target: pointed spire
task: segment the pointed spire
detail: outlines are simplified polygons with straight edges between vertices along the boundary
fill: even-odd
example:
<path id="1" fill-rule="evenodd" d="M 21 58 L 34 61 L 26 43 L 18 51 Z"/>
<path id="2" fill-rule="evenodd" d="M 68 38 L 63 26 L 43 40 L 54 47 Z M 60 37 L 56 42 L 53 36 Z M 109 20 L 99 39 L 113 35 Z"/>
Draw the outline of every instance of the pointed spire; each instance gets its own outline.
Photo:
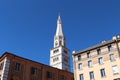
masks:
<path id="1" fill-rule="evenodd" d="M 61 18 L 59 13 L 58 20 L 58 24 L 62 24 Z"/>
<path id="2" fill-rule="evenodd" d="M 60 15 L 58 16 L 57 25 L 56 36 L 64 36 L 63 33 L 62 27 L 62 23 Z"/>

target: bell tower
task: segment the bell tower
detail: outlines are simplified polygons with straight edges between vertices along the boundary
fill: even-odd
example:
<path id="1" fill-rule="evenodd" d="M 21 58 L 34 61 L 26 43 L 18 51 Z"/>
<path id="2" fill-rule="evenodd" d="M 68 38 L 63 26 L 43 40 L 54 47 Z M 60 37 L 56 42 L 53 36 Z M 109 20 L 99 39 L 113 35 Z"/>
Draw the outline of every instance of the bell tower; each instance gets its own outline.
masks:
<path id="1" fill-rule="evenodd" d="M 50 66 L 60 69 L 68 71 L 70 71 L 70 62 L 69 49 L 66 48 L 66 41 L 65 37 L 63 33 L 62 25 L 62 21 L 59 14 L 57 22 L 57 26 L 56 33 L 54 37 L 54 48 L 50 50 Z"/>

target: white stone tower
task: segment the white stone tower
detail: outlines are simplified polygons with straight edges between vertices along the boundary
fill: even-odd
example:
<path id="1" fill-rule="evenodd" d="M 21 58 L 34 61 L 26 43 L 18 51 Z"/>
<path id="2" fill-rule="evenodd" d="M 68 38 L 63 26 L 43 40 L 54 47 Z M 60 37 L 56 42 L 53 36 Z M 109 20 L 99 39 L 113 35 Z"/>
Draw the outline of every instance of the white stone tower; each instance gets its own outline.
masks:
<path id="1" fill-rule="evenodd" d="M 69 55 L 69 49 L 66 48 L 66 41 L 65 37 L 63 33 L 62 26 L 62 22 L 60 16 L 58 16 L 57 24 L 57 28 L 56 33 L 54 37 L 54 48 L 50 50 L 50 66 L 60 69 L 68 71 L 70 71 L 70 55 L 69 57 L 70 53 Z"/>

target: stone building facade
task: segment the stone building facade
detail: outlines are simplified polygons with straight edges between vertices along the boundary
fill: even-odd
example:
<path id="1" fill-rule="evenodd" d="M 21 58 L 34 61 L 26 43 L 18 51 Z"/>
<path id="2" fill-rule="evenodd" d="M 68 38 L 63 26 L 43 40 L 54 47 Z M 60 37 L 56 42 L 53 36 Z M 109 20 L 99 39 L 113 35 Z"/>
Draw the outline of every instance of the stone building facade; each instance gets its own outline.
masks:
<path id="1" fill-rule="evenodd" d="M 0 80 L 67 80 L 67 79 L 71 80 L 75 79 L 73 77 L 73 73 L 66 71 L 51 67 L 37 62 L 21 57 L 18 56 L 7 52 L 3 54 L 0 59 Z"/>
<path id="2" fill-rule="evenodd" d="M 117 38 L 115 35 L 112 40 L 108 41 L 102 41 L 102 43 L 86 49 L 79 51 L 73 51 L 73 55 L 74 67 L 74 76 L 75 80 L 120 80 L 120 37 L 118 34 Z"/>

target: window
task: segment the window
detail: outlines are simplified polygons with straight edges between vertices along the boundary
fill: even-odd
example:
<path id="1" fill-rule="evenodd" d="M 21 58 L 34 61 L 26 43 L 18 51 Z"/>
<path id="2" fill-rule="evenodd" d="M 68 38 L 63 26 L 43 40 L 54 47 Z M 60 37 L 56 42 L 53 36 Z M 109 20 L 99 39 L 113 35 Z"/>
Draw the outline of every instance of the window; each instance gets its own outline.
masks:
<path id="1" fill-rule="evenodd" d="M 66 53 L 67 55 L 68 51 L 64 49 L 64 53 Z"/>
<path id="2" fill-rule="evenodd" d="M 110 44 L 108 47 L 108 51 L 111 51 L 112 50 L 112 46 Z"/>
<path id="3" fill-rule="evenodd" d="M 15 65 L 15 69 L 16 71 L 20 71 L 20 63 L 16 63 Z"/>
<path id="4" fill-rule="evenodd" d="M 84 80 L 84 78 L 83 74 L 80 74 L 80 80 Z"/>
<path id="5" fill-rule="evenodd" d="M 4 62 L 0 63 L 0 70 L 4 69 L 3 68 Z"/>
<path id="6" fill-rule="evenodd" d="M 65 57 L 63 58 L 64 62 L 69 63 L 69 58 L 67 56 L 63 56 Z"/>
<path id="7" fill-rule="evenodd" d="M 105 77 L 106 76 L 105 71 L 105 69 L 101 69 L 100 71 L 101 75 L 101 77 Z"/>
<path id="8" fill-rule="evenodd" d="M 113 70 L 113 74 L 118 74 L 118 70 L 117 66 L 113 66 L 112 68 Z"/>
<path id="9" fill-rule="evenodd" d="M 101 49 L 97 49 L 98 56 L 100 53 L 101 55 Z"/>
<path id="10" fill-rule="evenodd" d="M 82 64 L 81 62 L 78 66 L 79 69 L 82 69 Z"/>
<path id="11" fill-rule="evenodd" d="M 114 54 L 110 54 L 110 60 L 113 61 L 115 60 Z"/>
<path id="12" fill-rule="evenodd" d="M 47 71 L 47 78 L 52 78 L 52 72 Z"/>
<path id="13" fill-rule="evenodd" d="M 90 56 L 90 52 L 87 53 L 87 58 L 90 58 L 91 54 Z"/>
<path id="14" fill-rule="evenodd" d="M 37 74 L 37 68 L 32 67 L 31 70 L 31 74 L 33 75 Z"/>
<path id="15" fill-rule="evenodd" d="M 63 74 L 61 77 L 61 80 L 65 80 L 65 78 Z"/>
<path id="16" fill-rule="evenodd" d="M 59 52 L 59 49 L 57 49 L 52 52 L 55 53 Z"/>
<path id="17" fill-rule="evenodd" d="M 113 79 L 116 80 L 120 80 L 120 78 L 115 78 L 117 79 Z"/>
<path id="18" fill-rule="evenodd" d="M 74 78 L 70 79 L 73 80 L 74 80 Z"/>
<path id="19" fill-rule="evenodd" d="M 99 60 L 99 64 L 103 64 L 103 58 L 102 57 L 97 60 Z"/>
<path id="20" fill-rule="evenodd" d="M 53 58 L 53 62 L 55 62 L 59 60 L 59 57 L 55 57 L 57 58 Z"/>
<path id="21" fill-rule="evenodd" d="M 92 60 L 88 61 L 88 66 L 91 67 L 92 67 Z"/>
<path id="22" fill-rule="evenodd" d="M 79 55 L 78 58 L 78 60 L 81 60 L 81 55 Z"/>
<path id="23" fill-rule="evenodd" d="M 94 80 L 94 73 L 92 72 L 89 73 L 90 77 L 90 80 Z"/>
<path id="24" fill-rule="evenodd" d="M 32 80 L 36 80 L 33 76 L 31 79 Z"/>
<path id="25" fill-rule="evenodd" d="M 13 80 L 13 78 L 10 79 Z"/>

